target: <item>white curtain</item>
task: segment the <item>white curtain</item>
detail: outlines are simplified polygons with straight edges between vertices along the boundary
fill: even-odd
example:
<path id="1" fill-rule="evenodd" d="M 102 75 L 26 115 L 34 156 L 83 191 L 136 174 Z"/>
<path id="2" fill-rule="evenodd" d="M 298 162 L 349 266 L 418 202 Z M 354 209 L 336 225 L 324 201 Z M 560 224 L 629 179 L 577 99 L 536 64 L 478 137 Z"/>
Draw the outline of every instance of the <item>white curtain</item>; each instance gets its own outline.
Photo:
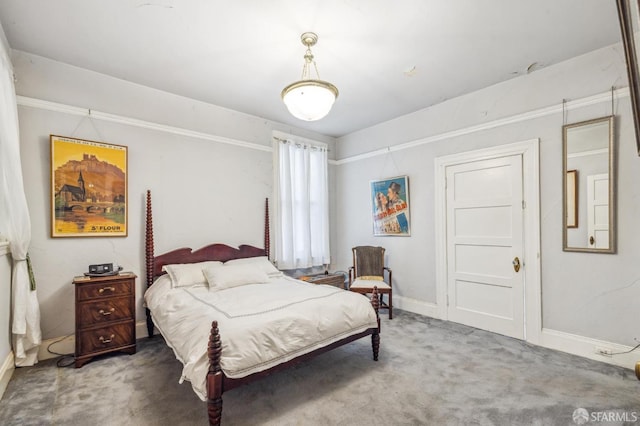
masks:
<path id="1" fill-rule="evenodd" d="M 37 363 L 38 348 L 41 342 L 40 314 L 36 291 L 27 256 L 31 235 L 30 219 L 24 190 L 21 165 L 17 108 L 12 66 L 6 46 L 0 42 L 0 231 L 8 239 L 13 260 L 12 277 L 12 330 L 13 349 L 16 366 L 29 366 Z"/>
<path id="2" fill-rule="evenodd" d="M 327 149 L 325 145 L 296 140 L 292 138 L 275 138 L 277 171 L 276 172 L 276 196 L 278 205 L 276 239 L 276 260 L 279 269 L 306 268 L 330 263 L 328 189 L 328 160 Z"/>

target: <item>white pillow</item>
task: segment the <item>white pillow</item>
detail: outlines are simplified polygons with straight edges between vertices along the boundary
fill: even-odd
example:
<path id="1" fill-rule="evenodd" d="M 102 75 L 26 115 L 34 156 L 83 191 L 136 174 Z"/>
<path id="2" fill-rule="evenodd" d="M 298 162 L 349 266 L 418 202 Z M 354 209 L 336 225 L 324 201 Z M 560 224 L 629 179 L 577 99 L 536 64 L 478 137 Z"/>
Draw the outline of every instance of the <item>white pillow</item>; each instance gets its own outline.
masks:
<path id="1" fill-rule="evenodd" d="M 208 267 L 203 270 L 205 276 L 209 284 L 209 291 L 217 291 L 229 288 L 250 284 L 265 283 L 269 281 L 268 273 L 253 265 L 243 265 L 245 264 L 231 265 L 226 264 L 222 267 Z"/>
<path id="2" fill-rule="evenodd" d="M 167 273 L 171 279 L 171 284 L 172 288 L 186 287 L 205 286 L 207 285 L 207 281 L 204 275 L 203 270 L 204 267 L 222 267 L 222 262 L 216 261 L 205 261 L 205 262 L 182 264 L 171 264 L 162 266 L 162 270 L 167 272 Z"/>
<path id="3" fill-rule="evenodd" d="M 269 260 L 266 256 L 259 256 L 255 257 L 236 259 L 230 260 L 224 263 L 225 266 L 236 265 L 251 265 L 265 272 L 270 278 L 276 277 L 280 277 L 284 274 L 276 268 Z"/>

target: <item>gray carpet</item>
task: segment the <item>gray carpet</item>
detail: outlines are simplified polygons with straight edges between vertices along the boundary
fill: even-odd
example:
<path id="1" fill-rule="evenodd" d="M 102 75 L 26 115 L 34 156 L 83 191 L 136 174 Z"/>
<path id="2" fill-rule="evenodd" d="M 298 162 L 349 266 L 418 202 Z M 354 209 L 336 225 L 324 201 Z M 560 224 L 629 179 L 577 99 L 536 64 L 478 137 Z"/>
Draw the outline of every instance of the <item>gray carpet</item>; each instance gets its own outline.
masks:
<path id="1" fill-rule="evenodd" d="M 634 412 L 640 418 L 640 383 L 632 371 L 527 344 L 523 342 L 464 326 L 432 319 L 398 310 L 392 322 L 383 314 L 380 361 L 372 362 L 369 337 L 344 346 L 291 369 L 226 393 L 223 398 L 223 425 L 574 425 L 573 412 L 582 407 L 591 414 L 603 412 L 633 421 Z M 0 404 L 0 425 L 207 425 L 206 405 L 197 398 L 188 383 L 178 384 L 181 365 L 160 337 L 138 340 L 138 354 L 101 357 L 79 369 L 56 367 L 55 359 L 42 362 L 35 367 L 17 369 Z M 627 423 L 620 421 L 599 422 L 608 426 Z"/>

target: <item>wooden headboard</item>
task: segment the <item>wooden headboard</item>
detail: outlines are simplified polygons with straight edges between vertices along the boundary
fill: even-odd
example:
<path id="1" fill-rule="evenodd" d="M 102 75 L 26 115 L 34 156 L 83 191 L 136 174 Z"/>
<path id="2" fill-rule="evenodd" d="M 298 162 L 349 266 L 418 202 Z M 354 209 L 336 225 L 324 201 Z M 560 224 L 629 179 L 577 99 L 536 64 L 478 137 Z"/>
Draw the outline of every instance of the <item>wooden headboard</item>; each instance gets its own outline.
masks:
<path id="1" fill-rule="evenodd" d="M 217 243 L 209 245 L 194 251 L 192 248 L 180 248 L 154 257 L 153 221 L 152 216 L 151 192 L 147 189 L 146 210 L 146 232 L 145 245 L 146 275 L 147 287 L 151 286 L 156 278 L 165 273 L 162 269 L 163 266 L 168 264 L 189 263 L 194 263 L 213 260 L 225 262 L 234 259 L 262 256 L 269 257 L 270 249 L 269 218 L 269 212 L 268 199 L 265 200 L 264 243 L 264 248 L 259 248 L 248 245 L 241 245 L 237 248 L 231 247 L 225 244 Z"/>

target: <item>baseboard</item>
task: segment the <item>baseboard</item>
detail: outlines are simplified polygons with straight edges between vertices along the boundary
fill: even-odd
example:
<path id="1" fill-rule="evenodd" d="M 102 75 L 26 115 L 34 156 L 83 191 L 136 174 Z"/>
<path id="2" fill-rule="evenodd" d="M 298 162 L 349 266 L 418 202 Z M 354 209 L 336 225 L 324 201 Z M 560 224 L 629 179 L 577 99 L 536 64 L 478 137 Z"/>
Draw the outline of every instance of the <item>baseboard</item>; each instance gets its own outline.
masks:
<path id="1" fill-rule="evenodd" d="M 58 354 L 69 354 L 73 355 L 75 352 L 75 335 L 72 335 L 64 337 L 59 337 L 43 341 L 39 348 L 38 357 L 39 360 L 44 360 L 54 358 L 59 356 Z M 136 324 L 136 339 L 144 338 L 148 337 L 148 334 L 146 325 L 146 321 L 138 321 Z M 51 346 L 51 350 L 57 353 L 57 354 L 53 354 L 48 351 L 49 344 Z"/>
<path id="2" fill-rule="evenodd" d="M 15 369 L 14 362 L 14 357 L 13 352 L 9 352 L 5 360 L 0 368 L 0 398 L 1 400 L 10 380 Z"/>
<path id="3" fill-rule="evenodd" d="M 136 338 L 139 339 L 149 337 L 148 335 L 147 326 L 146 320 L 142 321 L 138 321 L 136 324 Z M 154 328 L 154 335 L 155 335 L 159 334 L 158 330 Z"/>
<path id="4" fill-rule="evenodd" d="M 539 345 L 547 348 L 569 353 L 587 358 L 634 370 L 636 362 L 640 360 L 640 352 L 622 353 L 633 349 L 631 347 L 614 343 L 572 334 L 550 329 L 543 328 L 541 333 Z M 604 348 L 610 350 L 614 355 L 609 356 L 596 353 L 596 348 Z"/>
<path id="5" fill-rule="evenodd" d="M 393 307 L 426 316 L 438 319 L 440 318 L 436 304 L 422 301 L 416 299 L 400 296 L 393 296 Z"/>

